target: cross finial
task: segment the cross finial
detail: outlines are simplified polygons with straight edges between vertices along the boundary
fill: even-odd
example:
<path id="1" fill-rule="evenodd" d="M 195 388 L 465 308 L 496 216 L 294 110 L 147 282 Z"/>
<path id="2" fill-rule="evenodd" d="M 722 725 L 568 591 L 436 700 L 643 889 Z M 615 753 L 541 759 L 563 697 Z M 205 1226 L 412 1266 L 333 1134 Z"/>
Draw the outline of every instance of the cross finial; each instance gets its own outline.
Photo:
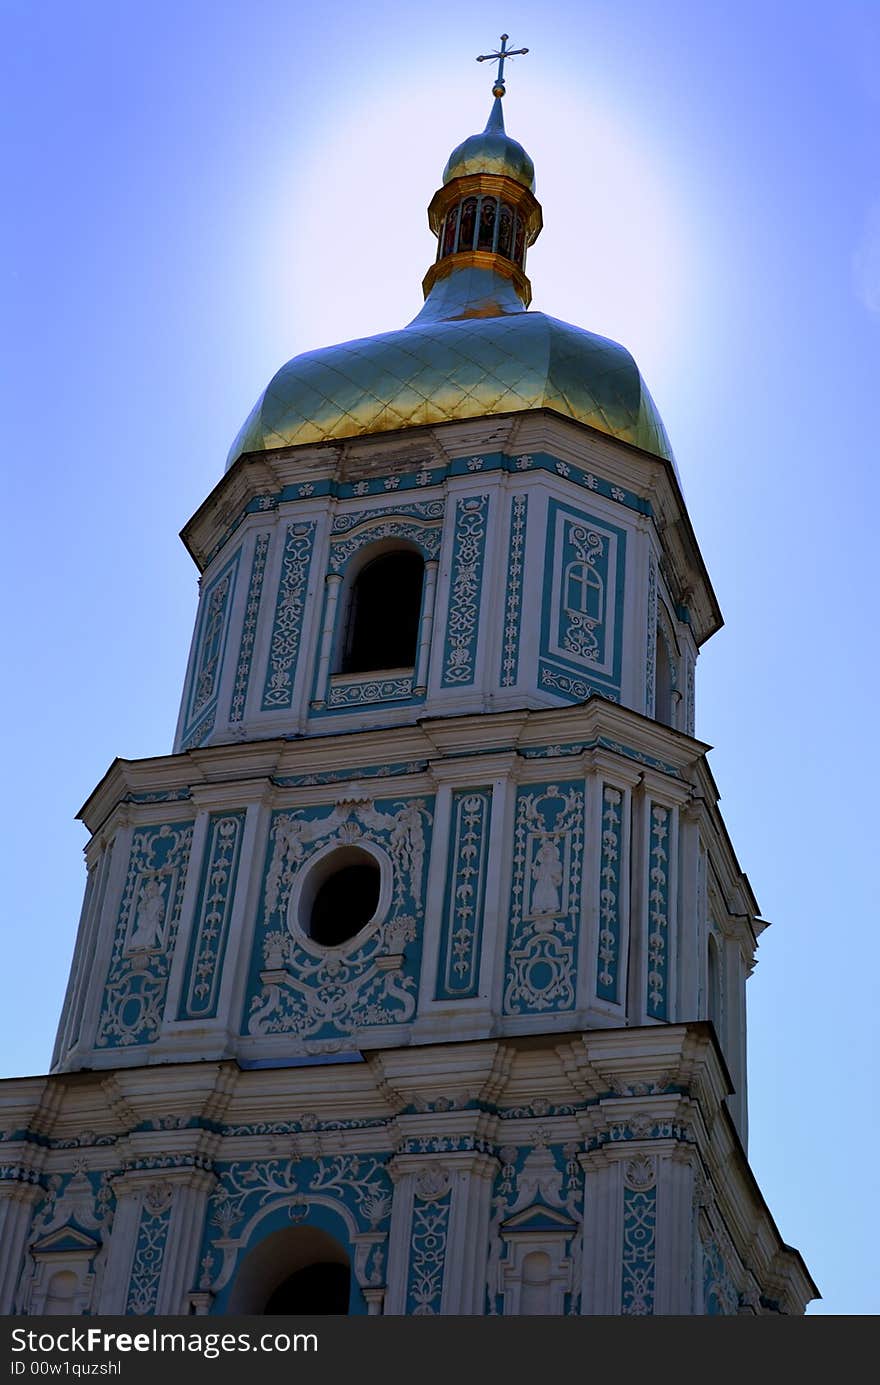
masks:
<path id="1" fill-rule="evenodd" d="M 506 46 L 509 35 L 501 34 L 501 49 L 489 54 L 478 56 L 476 60 L 480 62 L 491 60 L 498 60 L 498 70 L 492 90 L 494 96 L 499 99 L 505 95 L 504 67 L 505 58 L 528 53 L 528 48 L 522 48 L 518 50 L 510 50 Z"/>

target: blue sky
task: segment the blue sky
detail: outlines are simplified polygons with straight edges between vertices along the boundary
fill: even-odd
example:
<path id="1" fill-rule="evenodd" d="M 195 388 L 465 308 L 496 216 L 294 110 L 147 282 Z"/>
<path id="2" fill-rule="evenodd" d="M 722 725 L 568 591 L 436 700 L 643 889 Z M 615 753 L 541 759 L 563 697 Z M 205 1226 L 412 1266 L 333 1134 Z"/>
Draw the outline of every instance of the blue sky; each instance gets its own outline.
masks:
<path id="1" fill-rule="evenodd" d="M 472 61 L 505 31 L 532 51 L 508 68 L 507 124 L 534 157 L 546 228 L 529 259 L 535 307 L 624 342 L 638 359 L 673 441 L 694 526 L 728 624 L 699 660 L 697 733 L 708 742 L 730 834 L 771 927 L 749 988 L 751 1163 L 784 1237 L 799 1247 L 826 1298 L 812 1312 L 876 1313 L 876 1213 L 859 1171 L 877 1133 L 877 854 L 871 744 L 877 699 L 878 370 L 880 358 L 880 5 L 639 0 L 583 4 L 351 4 L 289 0 L 3 1 L 2 165 L 9 212 L 0 228 L 6 536 L 4 969 L 0 979 L 0 1072 L 44 1071 L 62 999 L 83 885 L 84 831 L 73 815 L 116 754 L 131 758 L 169 750 L 195 608 L 197 575 L 176 534 L 222 473 L 227 449 L 257 394 L 280 363 L 298 351 L 403 324 L 415 314 L 433 247 L 424 214 L 450 148 L 486 122 L 490 72 Z"/>

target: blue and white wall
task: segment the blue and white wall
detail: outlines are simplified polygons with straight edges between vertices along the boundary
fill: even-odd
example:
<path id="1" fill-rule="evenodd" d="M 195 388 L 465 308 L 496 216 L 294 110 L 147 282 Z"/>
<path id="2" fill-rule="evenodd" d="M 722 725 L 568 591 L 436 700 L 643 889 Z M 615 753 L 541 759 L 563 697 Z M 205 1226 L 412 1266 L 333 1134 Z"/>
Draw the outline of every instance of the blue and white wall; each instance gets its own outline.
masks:
<path id="1" fill-rule="evenodd" d="M 116 803 L 89 848 L 90 880 L 55 1062 L 58 1070 L 194 1058 L 271 1062 L 289 1058 L 486 1036 L 713 1019 L 737 1087 L 734 1109 L 744 1132 L 745 1086 L 743 994 L 755 943 L 747 915 L 753 906 L 720 831 L 699 746 L 605 701 L 591 700 L 584 707 L 438 718 L 404 730 L 208 747 L 184 762 L 192 782 L 180 788 L 181 757 L 150 762 L 151 791 L 130 791 L 138 767 L 117 766 L 104 790 Z M 303 925 L 302 903 L 319 873 L 355 847 L 377 864 L 379 903 L 370 921 L 348 941 L 331 947 L 316 942 Z M 353 746 L 374 759 L 352 765 Z"/>
<path id="2" fill-rule="evenodd" d="M 509 707 L 572 704 L 597 694 L 693 734 L 696 645 L 688 609 L 676 604 L 664 581 L 665 562 L 650 498 L 548 451 L 487 451 L 407 473 L 372 439 L 370 477 L 353 483 L 339 480 L 313 461 L 300 464 L 301 479 L 244 501 L 236 521 L 209 535 L 213 547 L 201 580 L 201 595 L 175 746 L 178 750 L 240 738 L 306 734 L 412 722 L 420 717 Z M 366 558 L 396 544 L 417 549 L 426 564 L 418 646 L 413 668 L 350 675 L 337 672 L 352 581 Z M 662 709 L 656 705 L 660 686 L 669 691 Z"/>
<path id="3" fill-rule="evenodd" d="M 350 1265 L 350 1314 L 631 1315 L 801 1312 L 811 1287 L 795 1252 L 784 1246 L 756 1190 L 724 1109 L 725 1078 L 707 1026 L 670 1026 L 562 1034 L 525 1047 L 513 1039 L 386 1049 L 362 1057 L 266 1067 L 208 1062 L 127 1068 L 70 1078 L 22 1079 L 0 1091 L 0 1227 L 5 1253 L 0 1266 L 0 1312 L 72 1314 L 260 1313 L 275 1286 L 314 1257 Z"/>

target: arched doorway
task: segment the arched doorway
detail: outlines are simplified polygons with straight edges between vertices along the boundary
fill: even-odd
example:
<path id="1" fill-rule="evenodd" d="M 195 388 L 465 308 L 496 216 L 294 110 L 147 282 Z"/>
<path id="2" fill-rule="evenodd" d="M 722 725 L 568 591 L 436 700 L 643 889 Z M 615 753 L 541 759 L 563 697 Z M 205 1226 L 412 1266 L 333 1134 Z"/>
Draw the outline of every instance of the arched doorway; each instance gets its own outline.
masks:
<path id="1" fill-rule="evenodd" d="M 264 1238 L 245 1256 L 236 1275 L 227 1311 L 232 1314 L 255 1315 L 346 1315 L 349 1310 L 351 1286 L 351 1268 L 348 1254 L 342 1244 L 318 1227 L 286 1227 Z"/>
<path id="2" fill-rule="evenodd" d="M 326 1314 L 347 1315 L 350 1291 L 350 1268 L 347 1264 L 319 1261 L 296 1270 L 278 1285 L 269 1297 L 262 1313 L 268 1315 L 321 1315 Z"/>

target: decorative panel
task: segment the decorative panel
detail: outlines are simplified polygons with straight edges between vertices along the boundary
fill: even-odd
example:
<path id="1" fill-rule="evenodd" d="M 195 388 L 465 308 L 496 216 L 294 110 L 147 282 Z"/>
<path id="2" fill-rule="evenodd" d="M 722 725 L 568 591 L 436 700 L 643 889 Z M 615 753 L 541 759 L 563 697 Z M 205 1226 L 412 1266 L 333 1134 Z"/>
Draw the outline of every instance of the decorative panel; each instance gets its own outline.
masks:
<path id="1" fill-rule="evenodd" d="M 259 533 L 257 537 L 249 582 L 247 600 L 237 662 L 229 720 L 234 723 L 243 719 L 251 670 L 260 604 L 270 539 L 270 533 Z"/>
<path id="2" fill-rule="evenodd" d="M 530 786 L 518 792 L 513 863 L 513 874 L 504 997 L 504 1013 L 515 1014 L 570 1010 L 574 1007 L 581 906 L 581 880 L 584 820 L 584 795 L 581 781 L 545 786 Z"/>
<path id="3" fill-rule="evenodd" d="M 505 688 L 515 686 L 518 677 L 519 655 L 528 497 L 522 493 L 513 497 L 511 509 L 511 524 L 507 565 L 507 575 L 500 680 L 500 687 Z"/>
<path id="4" fill-rule="evenodd" d="M 406 1023 L 415 1011 L 420 958 L 426 869 L 434 800 L 416 799 L 342 801 L 330 809 L 325 806 L 275 813 L 272 819 L 245 1024 L 250 1035 L 291 1034 L 306 1044 L 306 1052 L 369 1027 Z M 340 947 L 323 947 L 307 937 L 291 914 L 291 897 L 298 877 L 317 852 L 353 844 L 372 845 L 388 863 L 390 876 L 388 908 L 383 915 Z"/>
<path id="5" fill-rule="evenodd" d="M 173 1184 L 158 1182 L 147 1189 L 142 1206 L 125 1310 L 126 1315 L 152 1315 L 155 1311 L 173 1203 Z"/>
<path id="6" fill-rule="evenodd" d="M 685 732 L 691 736 L 695 736 L 695 667 L 693 655 L 689 652 L 687 656 L 685 698 Z"/>
<path id="7" fill-rule="evenodd" d="M 365 706 L 392 701 L 409 700 L 413 695 L 413 677 L 408 675 L 400 677 L 385 679 L 363 677 L 354 679 L 347 677 L 343 680 L 331 679 L 330 688 L 327 698 L 327 705 L 332 709 L 336 709 Z"/>
<path id="8" fill-rule="evenodd" d="M 219 1182 L 209 1203 L 201 1254 L 199 1288 L 215 1294 L 214 1313 L 227 1313 L 229 1297 L 241 1262 L 256 1243 L 277 1231 L 305 1225 L 323 1230 L 346 1248 L 352 1261 L 353 1285 L 350 1312 L 364 1313 L 366 1306 L 358 1287 L 384 1286 L 393 1188 L 387 1167 L 388 1153 L 320 1155 L 315 1134 L 305 1133 L 286 1138 L 290 1153 L 284 1157 L 219 1162 L 214 1166 Z M 335 1130 L 358 1129 L 366 1121 L 336 1122 Z M 241 1134 L 263 1134 L 268 1127 L 263 1124 L 241 1128 Z M 309 1133 L 318 1119 L 304 1113 L 301 1123 Z"/>
<path id="9" fill-rule="evenodd" d="M 492 794 L 490 787 L 454 791 L 452 798 L 451 822 L 443 921 L 440 942 L 437 981 L 435 995 L 437 999 L 471 998 L 478 994 L 484 904 L 491 818 Z"/>
<path id="10" fill-rule="evenodd" d="M 315 522 L 298 522 L 287 526 L 281 572 L 262 701 L 262 711 L 284 710 L 291 707 L 315 532 Z"/>
<path id="11" fill-rule="evenodd" d="M 176 939 L 192 837 L 191 821 L 140 828 L 134 832 L 126 881 L 117 922 L 96 1042 L 98 1046 L 119 1047 L 153 1042 L 159 1035 L 170 967 Z"/>
<path id="12" fill-rule="evenodd" d="M 711 1316 L 726 1315 L 735 1315 L 738 1310 L 739 1301 L 737 1292 L 732 1282 L 721 1252 L 714 1239 L 710 1238 L 701 1241 L 703 1268 L 703 1299 L 704 1313 Z"/>
<path id="13" fill-rule="evenodd" d="M 617 1003 L 620 999 L 621 939 L 621 890 L 624 865 L 622 858 L 623 828 L 622 816 L 623 794 L 617 787 L 605 784 L 603 788 L 600 869 L 598 957 L 596 991 L 599 998 Z"/>
<path id="14" fill-rule="evenodd" d="M 481 495 L 457 499 L 456 503 L 451 564 L 449 603 L 441 682 L 443 687 L 464 687 L 473 684 L 475 676 L 480 604 L 483 576 L 489 495 Z"/>
<path id="15" fill-rule="evenodd" d="M 548 1130 L 540 1125 L 529 1134 L 529 1144 L 503 1144 L 497 1152 L 501 1167 L 494 1184 L 489 1231 L 486 1313 L 491 1316 L 523 1310 L 521 1286 L 523 1253 L 535 1248 L 555 1262 L 555 1306 L 548 1305 L 542 1310 L 577 1315 L 581 1306 L 582 1220 L 584 1177 L 579 1158 L 580 1145 L 574 1140 L 563 1144 L 548 1144 Z M 533 1115 L 533 1108 L 513 1112 L 517 1116 Z M 546 1104 L 535 1103 L 546 1113 Z"/>
<path id="16" fill-rule="evenodd" d="M 551 500 L 549 504 L 545 572 L 545 591 L 542 614 L 540 686 L 579 701 L 595 690 L 612 699 L 619 697 L 621 672 L 624 578 L 626 537 L 623 530 Z"/>
<path id="17" fill-rule="evenodd" d="M 660 804 L 652 803 L 650 811 L 649 843 L 647 1010 L 651 1017 L 663 1020 L 668 1019 L 670 874 L 669 843 L 671 811 Z"/>
<path id="18" fill-rule="evenodd" d="M 653 717 L 655 710 L 656 684 L 656 635 L 658 611 L 657 576 L 656 563 L 652 554 L 649 558 L 648 575 L 648 600 L 646 654 L 645 711 L 647 716 Z"/>
<path id="19" fill-rule="evenodd" d="M 657 1189 L 653 1160 L 647 1156 L 639 1156 L 626 1162 L 624 1172 L 621 1313 L 625 1315 L 653 1315 L 656 1269 L 655 1258 L 656 1212 Z"/>
<path id="20" fill-rule="evenodd" d="M 199 889 L 179 1019 L 209 1018 L 216 1014 L 231 912 L 233 904 L 245 818 L 245 812 L 211 815 Z"/>
<path id="21" fill-rule="evenodd" d="M 406 1306 L 406 1315 L 434 1315 L 440 1313 L 452 1194 L 449 1173 L 433 1163 L 415 1175 Z"/>
<path id="22" fill-rule="evenodd" d="M 365 545 L 388 539 L 405 539 L 419 547 L 425 558 L 436 558 L 439 552 L 444 503 L 441 499 L 387 507 L 356 511 L 346 511 L 334 517 L 331 534 L 330 570 L 336 573 L 342 572 L 354 554 Z"/>
<path id="23" fill-rule="evenodd" d="M 223 569 L 206 588 L 201 600 L 191 677 L 181 738 L 184 749 L 201 743 L 213 727 L 216 713 L 216 704 L 240 552 L 236 553 Z"/>

